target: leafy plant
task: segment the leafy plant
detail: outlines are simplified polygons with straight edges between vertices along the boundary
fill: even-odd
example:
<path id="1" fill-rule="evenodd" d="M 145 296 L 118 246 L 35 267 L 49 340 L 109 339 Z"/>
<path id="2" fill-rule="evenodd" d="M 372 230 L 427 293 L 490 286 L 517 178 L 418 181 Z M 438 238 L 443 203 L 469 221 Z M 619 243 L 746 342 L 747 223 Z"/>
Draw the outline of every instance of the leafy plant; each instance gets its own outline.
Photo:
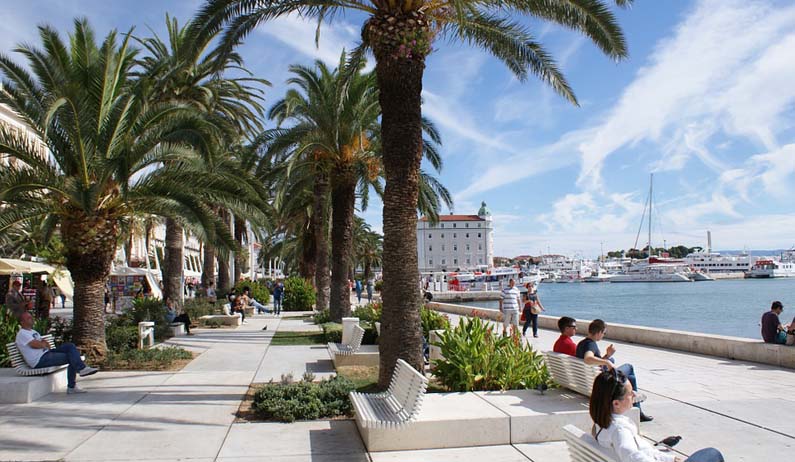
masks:
<path id="1" fill-rule="evenodd" d="M 250 290 L 250 296 L 265 306 L 270 300 L 270 292 L 267 286 L 258 282 L 246 279 L 240 281 L 234 286 L 233 290 L 236 295 L 241 295 L 246 287 Z"/>
<path id="2" fill-rule="evenodd" d="M 450 322 L 448 317 L 436 311 L 430 309 L 423 306 L 421 310 L 421 324 L 424 336 L 427 340 L 429 337 L 429 332 L 432 330 L 444 330 L 450 328 Z"/>
<path id="3" fill-rule="evenodd" d="M 321 418 L 352 414 L 352 407 L 348 398 L 348 393 L 354 389 L 354 384 L 350 381 L 341 377 L 334 378 L 316 383 L 304 380 L 296 383 L 273 383 L 262 386 L 254 395 L 254 408 L 263 417 L 284 422 L 293 422 L 297 420 L 311 420 Z"/>
<path id="4" fill-rule="evenodd" d="M 323 332 L 325 337 L 325 342 L 340 343 L 342 342 L 342 337 L 343 329 L 341 324 L 332 322 L 329 322 L 322 325 Z"/>
<path id="5" fill-rule="evenodd" d="M 10 367 L 11 363 L 9 355 L 6 346 L 7 343 L 11 343 L 15 341 L 17 333 L 19 329 L 19 324 L 16 318 L 11 313 L 6 310 L 4 306 L 0 306 L 0 367 Z"/>
<path id="6" fill-rule="evenodd" d="M 184 311 L 187 313 L 192 320 L 197 320 L 202 316 L 215 314 L 217 308 L 205 298 L 198 297 L 196 298 L 186 300 L 183 306 Z"/>
<path id="7" fill-rule="evenodd" d="M 311 311 L 316 300 L 316 294 L 315 290 L 308 281 L 299 277 L 290 277 L 284 281 L 284 288 L 283 311 Z"/>
<path id="8" fill-rule="evenodd" d="M 58 317 L 50 319 L 50 328 L 49 332 L 53 335 L 56 345 L 68 342 L 73 344 L 73 318 L 66 319 Z"/>
<path id="9" fill-rule="evenodd" d="M 380 322 L 381 318 L 381 311 L 382 303 L 371 303 L 366 305 L 355 308 L 350 316 L 359 318 L 360 321 Z"/>
<path id="10" fill-rule="evenodd" d="M 130 308 L 124 312 L 120 318 L 128 320 L 128 324 L 137 327 L 139 322 L 150 321 L 155 323 L 155 340 L 162 340 L 170 337 L 171 332 L 169 328 L 169 323 L 166 317 L 167 309 L 161 300 L 150 297 L 139 299 L 134 299 Z"/>
<path id="11" fill-rule="evenodd" d="M 384 280 L 380 279 L 375 282 L 374 287 L 375 291 L 380 293 L 382 291 L 383 287 L 383 281 Z"/>
<path id="12" fill-rule="evenodd" d="M 504 337 L 493 332 L 491 326 L 477 317 L 461 321 L 455 328 L 446 330 L 441 336 L 441 340 L 434 345 L 441 347 L 443 359 L 434 360 L 436 378 L 449 390 L 462 392 L 469 391 L 502 390 L 532 388 L 549 381 L 549 374 L 540 354 L 536 353 L 530 345 L 523 345 L 519 337 Z"/>
<path id="13" fill-rule="evenodd" d="M 138 330 L 137 326 L 132 326 L 115 323 L 111 323 L 106 326 L 106 341 L 109 351 L 117 353 L 121 353 L 125 351 L 137 348 L 138 338 Z"/>
<path id="14" fill-rule="evenodd" d="M 161 370 L 170 368 L 176 360 L 181 360 L 192 359 L 193 355 L 188 351 L 184 349 L 176 347 L 164 347 L 162 348 L 153 348 L 145 350 L 131 349 L 120 351 L 109 350 L 106 361 L 102 364 L 103 369 L 146 370 Z"/>
<path id="15" fill-rule="evenodd" d="M 316 312 L 314 315 L 314 324 L 321 325 L 330 322 L 331 320 L 330 310 L 326 309 Z"/>

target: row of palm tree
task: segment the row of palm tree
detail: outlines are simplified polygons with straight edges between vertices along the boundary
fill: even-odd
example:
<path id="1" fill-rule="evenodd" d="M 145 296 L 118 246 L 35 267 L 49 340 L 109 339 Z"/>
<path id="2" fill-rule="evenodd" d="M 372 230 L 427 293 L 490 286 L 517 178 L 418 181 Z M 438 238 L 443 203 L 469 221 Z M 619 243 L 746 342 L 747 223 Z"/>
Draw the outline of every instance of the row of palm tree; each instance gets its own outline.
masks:
<path id="1" fill-rule="evenodd" d="M 223 70 L 242 61 L 234 54 L 209 53 L 198 61 L 195 56 L 204 48 L 174 21 L 169 21 L 170 48 L 157 38 L 133 39 L 132 31 L 121 35 L 113 30 L 99 43 L 86 19 L 76 19 L 67 43 L 51 27 L 39 26 L 41 48 L 23 44 L 14 50 L 26 59 L 26 68 L 0 54 L 0 72 L 4 77 L 0 98 L 48 148 L 49 155 L 42 155 L 33 138 L 0 127 L 0 152 L 17 160 L 0 170 L 0 232 L 7 233 L 36 223 L 45 237 L 58 233 L 64 246 L 65 262 L 75 283 L 74 340 L 86 354 L 100 359 L 106 355 L 103 291 L 122 232 L 136 216 L 153 215 L 164 217 L 171 226 L 185 226 L 211 244 L 235 249 L 234 239 L 218 210 L 245 217 L 255 223 L 266 223 L 267 191 L 240 167 L 240 161 L 227 153 L 227 147 L 240 142 L 240 129 L 256 125 L 262 81 L 247 82 L 223 77 Z M 169 247 L 170 272 L 182 266 Z M 167 294 L 174 291 L 171 272 L 166 284 Z M 141 43 L 149 53 L 146 57 L 132 43 Z M 183 233 L 178 233 L 180 252 Z"/>
<path id="2" fill-rule="evenodd" d="M 504 0 L 498 1 L 456 0 L 206 0 L 195 21 L 205 35 L 223 30 L 222 45 L 228 53 L 252 31 L 265 22 L 287 15 L 294 14 L 319 21 L 315 41 L 323 21 L 337 18 L 348 12 L 363 13 L 367 18 L 362 26 L 361 43 L 353 52 L 348 72 L 356 70 L 368 51 L 375 57 L 375 75 L 379 90 L 381 125 L 380 138 L 385 179 L 383 217 L 384 240 L 383 261 L 383 306 L 380 351 L 379 386 L 386 387 L 398 358 L 402 358 L 420 371 L 423 365 L 419 310 L 421 301 L 417 285 L 419 278 L 416 242 L 417 205 L 420 193 L 420 165 L 423 153 L 422 82 L 427 57 L 442 39 L 461 42 L 483 49 L 501 61 L 523 82 L 531 72 L 573 104 L 578 104 L 573 91 L 552 57 L 520 18 L 548 21 L 583 34 L 609 57 L 618 60 L 628 55 L 622 31 L 607 1 L 599 0 Z M 620 7 L 628 7 L 633 0 L 613 0 Z"/>

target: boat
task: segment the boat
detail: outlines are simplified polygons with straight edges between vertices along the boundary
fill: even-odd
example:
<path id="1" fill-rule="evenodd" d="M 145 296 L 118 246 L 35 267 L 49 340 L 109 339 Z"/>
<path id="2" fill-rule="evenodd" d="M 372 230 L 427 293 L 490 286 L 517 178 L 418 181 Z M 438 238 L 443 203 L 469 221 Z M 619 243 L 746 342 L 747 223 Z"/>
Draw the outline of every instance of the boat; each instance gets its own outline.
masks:
<path id="1" fill-rule="evenodd" d="M 795 277 L 795 250 L 792 249 L 783 253 L 778 260 L 771 258 L 760 259 L 756 261 L 746 275 L 750 278 L 772 278 Z"/>
<path id="2" fill-rule="evenodd" d="M 653 249 L 651 240 L 653 196 L 653 173 L 650 177 L 650 186 L 648 200 L 648 250 L 649 256 L 643 260 L 637 260 L 631 263 L 630 266 L 620 273 L 613 276 L 610 280 L 611 283 L 652 282 L 692 282 L 693 280 L 688 275 L 692 272 L 682 260 L 671 259 L 664 257 L 656 257 L 652 255 Z M 644 216 L 640 222 L 643 223 Z"/>
<path id="3" fill-rule="evenodd" d="M 593 273 L 589 276 L 582 278 L 582 282 L 593 283 L 610 282 L 615 275 L 608 272 L 601 266 L 599 266 L 596 273 Z"/>
<path id="4" fill-rule="evenodd" d="M 753 262 L 751 257 L 747 252 L 743 252 L 737 255 L 723 255 L 717 252 L 711 252 L 711 232 L 707 230 L 707 246 L 705 251 L 694 252 L 689 254 L 684 258 L 684 262 L 695 271 L 708 274 L 715 273 L 736 273 L 738 274 L 748 272 Z"/>

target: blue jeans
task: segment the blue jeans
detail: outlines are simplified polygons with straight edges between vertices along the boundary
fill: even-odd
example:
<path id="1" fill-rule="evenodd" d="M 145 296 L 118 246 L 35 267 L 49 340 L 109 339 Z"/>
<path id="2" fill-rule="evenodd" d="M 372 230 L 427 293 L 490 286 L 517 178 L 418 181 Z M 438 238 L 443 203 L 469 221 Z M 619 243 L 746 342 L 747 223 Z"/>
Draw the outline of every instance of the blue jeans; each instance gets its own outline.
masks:
<path id="1" fill-rule="evenodd" d="M 282 302 L 281 297 L 274 297 L 274 313 L 278 315 L 280 314 L 282 306 Z"/>
<path id="2" fill-rule="evenodd" d="M 528 311 L 525 312 L 525 322 L 523 328 L 522 335 L 524 336 L 531 325 L 532 325 L 533 336 L 537 336 L 538 332 L 538 314 L 533 314 Z"/>
<path id="3" fill-rule="evenodd" d="M 40 359 L 34 368 L 43 368 L 68 364 L 67 374 L 68 384 L 68 388 L 74 388 L 76 383 L 76 373 L 86 367 L 80 356 L 80 354 L 75 346 L 71 343 L 65 343 L 57 347 L 46 352 Z"/>
<path id="4" fill-rule="evenodd" d="M 256 300 L 252 298 L 251 300 L 250 298 L 251 305 L 256 309 L 258 314 L 259 313 L 267 312 L 269 311 L 266 306 L 263 305 Z"/>
<path id="5" fill-rule="evenodd" d="M 685 462 L 725 462 L 721 452 L 714 448 L 705 448 L 695 452 L 691 456 L 687 458 Z"/>

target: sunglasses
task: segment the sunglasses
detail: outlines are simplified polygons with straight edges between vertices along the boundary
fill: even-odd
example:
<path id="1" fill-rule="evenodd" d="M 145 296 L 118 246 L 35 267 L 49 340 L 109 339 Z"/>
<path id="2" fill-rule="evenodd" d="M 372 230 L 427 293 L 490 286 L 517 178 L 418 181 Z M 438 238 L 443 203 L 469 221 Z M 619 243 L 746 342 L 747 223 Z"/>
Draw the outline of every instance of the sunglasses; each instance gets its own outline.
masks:
<path id="1" fill-rule="evenodd" d="M 564 327 L 571 328 L 575 328 L 576 330 L 576 325 L 568 325 Z"/>
<path id="2" fill-rule="evenodd" d="M 620 393 L 621 389 L 625 386 L 627 379 L 626 375 L 621 371 L 619 371 L 614 368 L 610 370 L 614 381 L 613 391 L 612 389 L 612 395 L 613 399 L 617 399 L 617 397 Z"/>

